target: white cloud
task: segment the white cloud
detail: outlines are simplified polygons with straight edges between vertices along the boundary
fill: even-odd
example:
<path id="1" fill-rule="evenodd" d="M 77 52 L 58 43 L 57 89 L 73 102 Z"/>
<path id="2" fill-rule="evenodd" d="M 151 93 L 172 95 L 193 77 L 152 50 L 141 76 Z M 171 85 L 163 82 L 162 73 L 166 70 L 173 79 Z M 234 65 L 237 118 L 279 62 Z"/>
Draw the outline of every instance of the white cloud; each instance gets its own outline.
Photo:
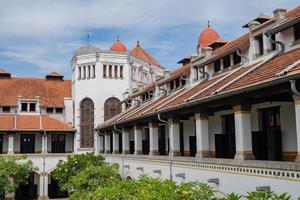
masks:
<path id="1" fill-rule="evenodd" d="M 199 31 L 206 26 L 207 20 L 211 20 L 212 24 L 218 31 L 227 36 L 234 37 L 238 36 L 242 31 L 241 26 L 261 12 L 266 12 L 271 15 L 274 8 L 281 7 L 291 8 L 297 5 L 297 1 L 289 1 L 257 0 L 251 1 L 229 0 L 155 0 L 151 1 L 147 0 L 89 0 L 85 1 L 81 0 L 10 0 L 8 1 L 0 0 L 0 56 L 7 58 L 25 62 L 39 66 L 42 71 L 53 69 L 63 69 L 65 72 L 69 65 L 69 61 L 73 51 L 83 43 L 79 40 L 90 30 L 121 30 L 126 37 L 124 41 L 129 47 L 133 47 L 137 39 L 142 40 L 143 47 L 153 48 L 157 50 L 158 60 L 170 60 L 170 56 L 173 50 L 185 44 L 178 44 L 178 40 L 165 37 L 164 41 L 156 37 L 161 36 L 161 33 L 167 34 L 175 28 L 182 27 L 192 27 L 191 30 L 181 30 L 177 33 L 195 37 L 195 32 Z M 97 38 L 94 44 L 102 48 L 109 48 L 111 41 L 107 41 Z M 190 38 L 190 40 L 196 41 L 196 38 Z M 190 51 L 195 49 L 191 46 Z M 101 32 L 96 32 L 101 36 Z M 175 59 L 172 63 L 176 63 Z"/>

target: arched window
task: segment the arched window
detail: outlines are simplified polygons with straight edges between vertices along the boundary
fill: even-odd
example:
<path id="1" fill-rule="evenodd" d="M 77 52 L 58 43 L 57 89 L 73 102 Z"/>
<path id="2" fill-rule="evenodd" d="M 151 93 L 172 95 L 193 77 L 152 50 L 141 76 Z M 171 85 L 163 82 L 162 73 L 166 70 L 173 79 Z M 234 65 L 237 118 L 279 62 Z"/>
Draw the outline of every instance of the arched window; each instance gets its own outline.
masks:
<path id="1" fill-rule="evenodd" d="M 120 113 L 121 111 L 121 106 L 120 101 L 119 99 L 114 97 L 111 97 L 107 99 L 104 104 L 104 119 L 105 121 Z"/>
<path id="2" fill-rule="evenodd" d="M 93 132 L 94 126 L 94 105 L 93 101 L 89 98 L 84 98 L 86 99 L 83 99 L 80 105 L 80 121 L 81 147 L 84 148 L 92 148 L 94 145 L 94 136 Z"/>

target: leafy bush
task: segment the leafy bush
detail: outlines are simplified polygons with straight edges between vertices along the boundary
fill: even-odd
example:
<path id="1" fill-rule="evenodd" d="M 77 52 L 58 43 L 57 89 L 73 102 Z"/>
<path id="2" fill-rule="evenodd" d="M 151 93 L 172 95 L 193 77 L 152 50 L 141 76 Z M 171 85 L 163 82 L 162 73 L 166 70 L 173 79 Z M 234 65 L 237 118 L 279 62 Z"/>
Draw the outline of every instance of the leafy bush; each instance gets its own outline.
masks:
<path id="1" fill-rule="evenodd" d="M 33 163 L 25 158 L 27 157 L 21 156 L 23 157 L 17 156 L 0 156 L 0 194 L 6 192 L 10 193 L 14 192 L 17 187 L 21 184 L 25 184 L 27 183 L 27 179 L 29 176 L 30 171 L 31 171 L 35 169 L 32 164 Z"/>
<path id="2" fill-rule="evenodd" d="M 218 198 L 221 200 L 237 200 L 241 199 L 252 200 L 289 200 L 292 198 L 286 193 L 285 193 L 278 195 L 273 192 L 268 192 L 256 191 L 254 192 L 248 192 L 247 195 L 244 196 L 236 194 L 237 193 L 232 193 L 228 194 L 223 198 Z"/>
<path id="3" fill-rule="evenodd" d="M 134 180 L 122 180 L 98 189 L 92 193 L 76 196 L 77 199 L 87 199 L 94 200 L 98 199 L 109 200 L 125 200 L 129 199 L 136 200 L 194 200 L 207 200 L 213 198 L 213 190 L 208 185 L 198 182 L 192 182 L 184 183 L 177 185 L 174 181 L 168 180 L 163 180 L 156 178 L 151 178 L 147 176 L 142 176 L 138 179 Z"/>
<path id="4" fill-rule="evenodd" d="M 118 166 L 114 165 L 110 166 L 104 162 L 104 158 L 93 154 L 84 154 L 80 155 L 69 156 L 67 161 L 60 161 L 53 173 L 54 178 L 58 180 L 62 189 L 71 192 L 70 200 L 154 200 L 208 200 L 212 199 L 227 200 L 238 200 L 242 199 L 251 200 L 291 200 L 290 196 L 285 193 L 277 196 L 274 192 L 250 192 L 243 196 L 238 194 L 232 193 L 226 195 L 222 198 L 215 197 L 215 191 L 209 186 L 207 184 L 196 181 L 177 184 L 171 180 L 163 180 L 156 178 L 151 178 L 147 176 L 142 176 L 137 179 L 131 180 L 122 180 L 118 172 Z"/>
<path id="5" fill-rule="evenodd" d="M 67 161 L 59 161 L 56 168 L 52 173 L 53 178 L 57 180 L 58 180 L 60 186 L 62 190 L 74 191 L 75 187 L 76 187 L 72 181 L 72 179 L 78 175 L 82 171 L 91 166 L 101 166 L 105 165 L 104 160 L 104 158 L 100 156 L 96 156 L 92 153 L 88 153 L 86 154 L 80 154 L 68 156 Z"/>

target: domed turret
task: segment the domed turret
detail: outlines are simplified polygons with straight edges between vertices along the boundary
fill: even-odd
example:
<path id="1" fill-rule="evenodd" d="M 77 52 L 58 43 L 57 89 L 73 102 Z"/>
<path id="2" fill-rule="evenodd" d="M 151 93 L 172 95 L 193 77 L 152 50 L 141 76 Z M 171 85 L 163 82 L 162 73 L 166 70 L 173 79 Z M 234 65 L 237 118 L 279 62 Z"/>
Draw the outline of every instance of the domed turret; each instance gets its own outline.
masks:
<path id="1" fill-rule="evenodd" d="M 204 48 L 208 46 L 219 39 L 220 37 L 218 33 L 212 28 L 210 26 L 209 21 L 208 24 L 207 28 L 203 31 L 202 32 L 199 36 L 198 39 L 198 43 L 197 47 L 199 50 L 199 46 L 201 48 Z"/>
<path id="2" fill-rule="evenodd" d="M 76 50 L 74 54 L 74 56 L 84 55 L 86 54 L 99 53 L 100 51 L 100 49 L 88 44 L 88 45 L 83 46 Z"/>
<path id="3" fill-rule="evenodd" d="M 115 43 L 111 46 L 110 51 L 121 52 L 126 52 L 127 50 L 126 46 L 122 43 L 120 41 L 119 36 L 117 36 L 117 39 Z"/>

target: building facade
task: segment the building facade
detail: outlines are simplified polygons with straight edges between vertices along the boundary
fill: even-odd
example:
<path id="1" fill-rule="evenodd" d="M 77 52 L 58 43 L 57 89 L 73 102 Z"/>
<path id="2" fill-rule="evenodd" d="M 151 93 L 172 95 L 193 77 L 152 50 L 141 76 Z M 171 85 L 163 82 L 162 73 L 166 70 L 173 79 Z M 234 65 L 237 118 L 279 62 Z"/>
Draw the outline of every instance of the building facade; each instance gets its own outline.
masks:
<path id="1" fill-rule="evenodd" d="M 210 184 L 222 193 L 233 192 L 242 193 L 255 190 L 270 190 L 280 193 L 287 192 L 295 198 L 300 196 L 300 82 L 300 6 L 292 10 L 278 9 L 274 10 L 273 16 L 259 15 L 244 26 L 247 30 L 245 34 L 231 41 L 224 40 L 210 25 L 199 35 L 195 53 L 178 62 L 182 65 L 173 71 L 169 72 L 144 50 L 138 41 L 134 49 L 128 50 L 118 37 L 109 50 L 102 50 L 91 45 L 82 46 L 75 52 L 71 61 L 72 80 L 66 80 L 57 72 L 50 73 L 44 78 L 22 78 L 12 77 L 10 73 L 0 69 L 0 154 L 13 155 L 26 154 L 38 169 L 31 174 L 28 185 L 21 186 L 14 194 L 5 194 L 7 199 L 21 199 L 25 197 L 31 199 L 63 198 L 68 195 L 64 192 L 60 192 L 56 181 L 52 179 L 51 174 L 59 160 L 65 160 L 69 154 L 92 152 L 103 155 L 109 163 L 119 163 L 122 178 L 136 178 L 142 174 L 178 181 L 176 182 L 199 180 Z"/>
<path id="2" fill-rule="evenodd" d="M 168 75 L 152 83 L 147 87 L 126 98 L 123 103 L 137 99 L 142 101 L 137 105 L 127 106 L 125 111 L 97 126 L 98 136 L 97 153 L 105 152 L 106 160 L 111 163 L 118 163 L 120 167 L 120 172 L 124 178 L 136 178 L 142 174 L 148 174 L 155 177 L 169 178 L 178 182 L 195 180 L 199 180 L 210 184 L 222 193 L 236 192 L 241 193 L 257 190 L 270 190 L 280 193 L 288 192 L 294 200 L 300 196 L 300 166 L 299 162 L 300 154 L 300 112 L 299 108 L 300 86 L 299 80 L 300 76 L 300 6 L 289 11 L 282 9 L 275 9 L 272 16 L 261 14 L 243 26 L 248 30 L 245 34 L 231 41 L 226 41 L 209 25 L 199 36 L 196 53 L 181 60 L 182 66 L 173 71 Z"/>
<path id="3" fill-rule="evenodd" d="M 32 172 L 28 180 L 29 184 L 20 186 L 14 194 L 5 194 L 7 199 L 38 199 L 61 198 L 66 197 L 68 193 L 59 191 L 58 182 L 51 178 L 51 173 L 56 166 L 59 160 L 65 160 L 68 155 L 79 153 L 94 152 L 95 133 L 94 129 L 96 125 L 120 113 L 123 109 L 120 103 L 124 96 L 132 93 L 144 87 L 149 83 L 163 76 L 165 69 L 151 56 L 142 48 L 139 41 L 133 50 L 129 51 L 118 39 L 109 50 L 103 51 L 91 45 L 82 46 L 75 52 L 71 62 L 72 80 L 64 80 L 63 76 L 57 72 L 52 72 L 44 78 L 24 78 L 12 77 L 10 73 L 1 68 L 0 73 L 0 155 L 27 155 L 37 169 L 36 171 Z"/>

